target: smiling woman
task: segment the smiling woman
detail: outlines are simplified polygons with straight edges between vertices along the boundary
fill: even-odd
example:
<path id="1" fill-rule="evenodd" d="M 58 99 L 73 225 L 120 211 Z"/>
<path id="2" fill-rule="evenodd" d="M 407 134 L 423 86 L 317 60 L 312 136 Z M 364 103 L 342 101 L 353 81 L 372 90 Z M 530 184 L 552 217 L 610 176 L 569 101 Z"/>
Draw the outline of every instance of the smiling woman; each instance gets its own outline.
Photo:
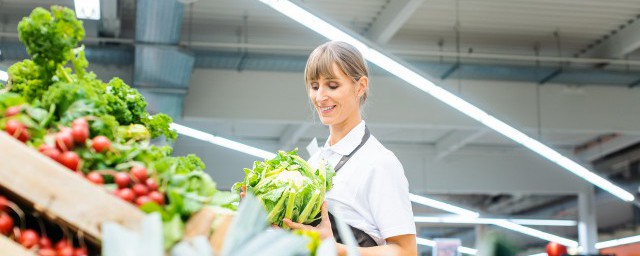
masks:
<path id="1" fill-rule="evenodd" d="M 369 83 L 367 65 L 362 55 L 355 47 L 343 42 L 328 42 L 316 48 L 309 57 L 305 70 L 305 83 L 309 98 L 317 112 L 322 123 L 329 126 L 330 133 L 329 138 L 323 148 L 309 159 L 309 164 L 314 168 L 325 161 L 333 166 L 336 172 L 332 189 L 327 192 L 326 199 L 328 207 L 324 207 L 320 223 L 314 227 L 291 222 L 285 219 L 286 224 L 295 229 L 317 229 L 325 236 L 334 236 L 338 244 L 338 250 L 341 255 L 346 253 L 334 224 L 334 214 L 350 226 L 360 247 L 360 254 L 365 255 L 417 255 L 416 232 L 408 189 L 408 183 L 402 166 L 394 154 L 383 146 L 369 131 L 361 115 L 361 109 L 366 100 Z"/>

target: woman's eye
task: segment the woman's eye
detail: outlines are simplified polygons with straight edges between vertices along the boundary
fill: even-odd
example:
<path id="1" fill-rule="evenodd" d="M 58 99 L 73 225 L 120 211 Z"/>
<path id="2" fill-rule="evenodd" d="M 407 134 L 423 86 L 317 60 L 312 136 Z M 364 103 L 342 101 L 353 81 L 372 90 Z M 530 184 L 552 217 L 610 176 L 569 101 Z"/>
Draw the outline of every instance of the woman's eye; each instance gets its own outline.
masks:
<path id="1" fill-rule="evenodd" d="M 314 90 L 318 90 L 319 85 L 316 83 L 312 83 L 310 86 L 311 89 Z"/>
<path id="2" fill-rule="evenodd" d="M 338 88 L 338 84 L 336 83 L 329 83 L 329 88 L 332 89 L 337 89 Z"/>

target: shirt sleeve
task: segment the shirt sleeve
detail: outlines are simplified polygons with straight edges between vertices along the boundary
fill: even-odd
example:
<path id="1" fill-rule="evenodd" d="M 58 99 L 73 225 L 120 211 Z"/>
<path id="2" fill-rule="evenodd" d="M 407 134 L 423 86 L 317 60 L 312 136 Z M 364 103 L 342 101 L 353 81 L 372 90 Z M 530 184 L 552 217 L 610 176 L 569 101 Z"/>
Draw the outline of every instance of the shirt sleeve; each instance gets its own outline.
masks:
<path id="1" fill-rule="evenodd" d="M 413 217 L 413 213 L 409 196 L 408 182 L 405 176 L 402 165 L 392 152 L 388 151 L 385 157 L 379 159 L 374 163 L 371 174 L 366 186 L 369 204 L 374 221 L 384 239 L 395 236 L 409 234 L 416 234 L 416 229 Z"/>

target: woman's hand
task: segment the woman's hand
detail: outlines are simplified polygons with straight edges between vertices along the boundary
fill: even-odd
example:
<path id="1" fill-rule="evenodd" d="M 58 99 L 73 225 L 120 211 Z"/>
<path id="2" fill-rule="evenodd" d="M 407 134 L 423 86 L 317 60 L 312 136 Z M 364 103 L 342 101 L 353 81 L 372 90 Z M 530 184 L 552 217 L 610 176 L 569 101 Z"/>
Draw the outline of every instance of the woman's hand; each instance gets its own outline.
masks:
<path id="1" fill-rule="evenodd" d="M 241 193 L 240 194 L 241 199 L 244 199 L 246 195 L 246 185 L 242 185 L 241 189 L 242 189 Z"/>
<path id="2" fill-rule="evenodd" d="M 283 219 L 284 224 L 295 230 L 299 229 L 306 230 L 313 230 L 319 232 L 322 241 L 327 238 L 333 238 L 332 228 L 328 213 L 326 200 L 322 205 L 321 212 L 321 221 L 319 225 L 315 227 L 294 222 L 288 219 Z"/>

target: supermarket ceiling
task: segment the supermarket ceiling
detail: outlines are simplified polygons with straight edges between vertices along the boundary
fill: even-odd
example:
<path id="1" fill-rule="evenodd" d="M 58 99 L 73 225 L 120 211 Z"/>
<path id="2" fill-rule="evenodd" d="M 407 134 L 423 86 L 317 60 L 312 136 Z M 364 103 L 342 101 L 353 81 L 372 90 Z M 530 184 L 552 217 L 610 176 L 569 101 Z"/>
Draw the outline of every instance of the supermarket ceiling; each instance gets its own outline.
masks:
<path id="1" fill-rule="evenodd" d="M 541 0 L 521 1 L 499 0 L 354 0 L 301 0 L 295 1 L 331 21 L 367 38 L 437 79 L 440 84 L 535 138 L 609 177 L 631 191 L 637 190 L 640 173 L 640 107 L 637 103 L 639 96 L 640 70 L 640 6 L 638 0 Z M 270 150 L 304 148 L 314 136 L 324 143 L 328 132 L 312 115 L 300 84 L 306 56 L 325 39 L 256 0 L 199 0 L 185 6 L 179 43 L 195 55 L 195 70 L 181 108 L 183 122 L 196 128 Z M 426 193 L 497 216 L 515 215 L 543 218 L 576 218 L 575 194 L 589 189 L 586 183 L 545 160 L 379 70 L 374 68 L 375 85 L 365 117 L 374 135 L 397 154 L 404 166 L 414 193 Z M 109 27 L 98 21 L 86 21 L 88 54 L 99 75 L 119 76 L 133 83 L 136 8 L 134 0 L 112 1 L 118 13 L 121 26 Z M 242 167 L 249 167 L 253 158 L 186 138 L 175 143 L 177 154 L 196 153 L 204 159 L 218 185 L 223 188 L 242 178 Z M 74 1 L 0 0 L 0 69 L 27 56 L 17 43 L 16 24 L 35 7 L 53 4 L 72 6 Z M 636 218 L 632 207 L 598 191 L 598 208 L 609 209 L 598 213 L 599 229 L 604 232 L 617 233 Z M 440 229 L 448 236 L 469 237 L 474 231 L 468 228 Z M 576 228 L 547 228 L 546 231 L 575 238 Z M 415 206 L 416 213 L 435 214 L 440 213 Z M 153 108 L 168 102 L 150 100 Z M 523 240 L 529 244 L 542 244 L 541 240 Z"/>

